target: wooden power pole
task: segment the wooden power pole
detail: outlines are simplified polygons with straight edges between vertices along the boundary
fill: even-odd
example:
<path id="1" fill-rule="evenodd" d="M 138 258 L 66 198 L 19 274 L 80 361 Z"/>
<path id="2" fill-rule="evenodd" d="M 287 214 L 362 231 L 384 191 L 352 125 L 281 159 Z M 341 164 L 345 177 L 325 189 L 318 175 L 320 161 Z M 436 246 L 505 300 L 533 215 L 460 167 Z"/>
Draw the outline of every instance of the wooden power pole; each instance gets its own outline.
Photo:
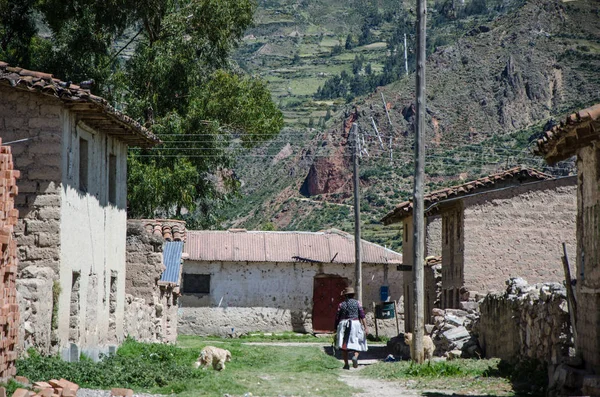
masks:
<path id="1" fill-rule="evenodd" d="M 359 154 L 358 127 L 357 123 L 353 123 L 350 131 L 350 135 L 353 143 L 353 176 L 354 198 L 354 207 L 355 229 L 354 240 L 355 238 L 355 290 L 357 299 L 362 302 L 362 271 L 361 248 L 360 208 L 359 175 Z"/>
<path id="2" fill-rule="evenodd" d="M 426 52 L 426 0 L 417 0 L 417 57 L 416 80 L 416 108 L 415 141 L 415 164 L 413 210 L 413 291 L 414 295 L 413 302 L 414 319 L 413 338 L 415 356 L 413 360 L 420 364 L 424 361 L 423 341 L 424 329 L 424 228 L 424 175 L 425 153 L 425 127 L 426 105 L 425 89 L 426 83 L 425 74 Z"/>

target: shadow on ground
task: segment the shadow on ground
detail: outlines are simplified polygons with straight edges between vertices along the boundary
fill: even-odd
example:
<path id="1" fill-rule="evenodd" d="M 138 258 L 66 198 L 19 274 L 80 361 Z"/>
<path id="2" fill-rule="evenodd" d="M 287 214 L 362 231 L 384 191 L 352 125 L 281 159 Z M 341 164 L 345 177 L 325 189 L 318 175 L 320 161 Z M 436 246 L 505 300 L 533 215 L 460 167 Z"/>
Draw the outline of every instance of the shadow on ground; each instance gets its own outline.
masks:
<path id="1" fill-rule="evenodd" d="M 389 349 L 384 345 L 370 345 L 367 352 L 361 352 L 359 356 L 359 361 L 369 360 L 378 361 L 383 361 L 390 353 Z M 336 357 L 337 359 L 341 359 L 341 351 L 336 348 L 335 355 L 332 346 L 325 346 L 324 350 L 326 354 Z"/>

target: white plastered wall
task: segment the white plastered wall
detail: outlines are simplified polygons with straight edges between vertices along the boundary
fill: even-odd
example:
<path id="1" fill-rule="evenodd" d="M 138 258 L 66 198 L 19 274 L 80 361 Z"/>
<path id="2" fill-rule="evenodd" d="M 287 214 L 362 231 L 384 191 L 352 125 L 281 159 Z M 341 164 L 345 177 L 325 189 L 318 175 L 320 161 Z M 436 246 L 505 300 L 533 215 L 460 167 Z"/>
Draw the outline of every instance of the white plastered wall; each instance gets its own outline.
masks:
<path id="1" fill-rule="evenodd" d="M 109 345 L 116 345 L 123 340 L 123 325 L 125 273 L 126 217 L 126 164 L 127 146 L 122 142 L 92 129 L 81 123 L 77 124 L 74 115 L 68 114 L 63 134 L 62 174 L 62 201 L 60 226 L 61 236 L 60 270 L 59 275 L 61 290 L 58 313 L 58 335 L 61 354 L 67 357 L 71 343 L 75 343 L 81 351 L 95 359 L 99 353 L 107 351 Z M 79 190 L 79 148 L 80 138 L 88 140 L 89 176 L 87 193 Z M 116 332 L 109 333 L 109 312 L 110 280 L 112 272 L 117 274 Z M 109 179 L 108 160 L 111 154 L 116 156 L 116 203 L 109 203 L 108 190 Z M 74 310 L 71 291 L 74 273 L 78 273 L 80 278 L 78 309 Z M 78 334 L 69 331 L 74 327 L 78 327 Z M 78 315 L 71 314 L 77 310 Z"/>
<path id="2" fill-rule="evenodd" d="M 179 300 L 179 334 L 216 335 L 240 334 L 250 332 L 278 332 L 285 331 L 312 332 L 312 310 L 314 277 L 319 274 L 336 275 L 349 279 L 353 285 L 354 273 L 354 264 L 317 264 L 293 262 L 284 263 L 210 262 L 192 261 L 184 261 L 183 274 L 210 274 L 210 294 L 200 295 L 183 294 Z M 402 287 L 402 273 L 397 271 L 395 265 L 371 264 L 363 264 L 363 305 L 368 313 L 372 311 L 372 302 L 379 303 L 379 288 L 386 283 L 390 286 L 391 299 L 399 299 Z M 387 320 L 378 322 L 381 335 L 396 335 L 396 320 Z M 375 332 L 371 312 L 367 316 L 372 332 Z M 404 326 L 400 320 L 400 330 Z"/>

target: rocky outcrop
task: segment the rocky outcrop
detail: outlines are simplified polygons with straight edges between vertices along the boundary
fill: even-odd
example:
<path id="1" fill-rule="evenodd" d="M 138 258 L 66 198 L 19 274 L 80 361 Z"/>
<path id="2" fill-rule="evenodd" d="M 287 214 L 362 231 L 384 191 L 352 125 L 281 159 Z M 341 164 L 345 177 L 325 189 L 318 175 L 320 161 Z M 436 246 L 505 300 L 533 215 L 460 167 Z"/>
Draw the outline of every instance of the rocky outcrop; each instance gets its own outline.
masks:
<path id="1" fill-rule="evenodd" d="M 344 154 L 346 149 L 343 147 L 332 148 L 332 153 L 327 157 L 316 157 L 309 170 L 301 189 L 301 193 L 308 197 L 321 194 L 337 193 L 345 190 L 349 190 L 351 186 L 345 187 L 350 181 L 350 166 L 348 161 Z"/>

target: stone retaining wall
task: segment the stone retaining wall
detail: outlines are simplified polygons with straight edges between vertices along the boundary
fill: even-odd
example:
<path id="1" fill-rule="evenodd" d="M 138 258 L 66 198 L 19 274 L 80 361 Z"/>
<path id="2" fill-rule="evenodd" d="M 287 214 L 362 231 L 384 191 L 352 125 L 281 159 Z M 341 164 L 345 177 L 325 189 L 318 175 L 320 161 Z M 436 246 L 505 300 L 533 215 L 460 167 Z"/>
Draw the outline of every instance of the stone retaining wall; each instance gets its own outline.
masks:
<path id="1" fill-rule="evenodd" d="M 567 357 L 573 354 L 572 338 L 565 287 L 558 283 L 545 283 L 530 285 L 521 278 L 514 278 L 507 281 L 508 287 L 506 292 L 489 294 L 481 302 L 479 307 L 481 315 L 479 323 L 475 326 L 474 331 L 479 335 L 479 342 L 484 353 L 485 357 L 497 357 L 512 362 L 525 359 L 536 359 L 550 365 L 558 365 Z"/>

